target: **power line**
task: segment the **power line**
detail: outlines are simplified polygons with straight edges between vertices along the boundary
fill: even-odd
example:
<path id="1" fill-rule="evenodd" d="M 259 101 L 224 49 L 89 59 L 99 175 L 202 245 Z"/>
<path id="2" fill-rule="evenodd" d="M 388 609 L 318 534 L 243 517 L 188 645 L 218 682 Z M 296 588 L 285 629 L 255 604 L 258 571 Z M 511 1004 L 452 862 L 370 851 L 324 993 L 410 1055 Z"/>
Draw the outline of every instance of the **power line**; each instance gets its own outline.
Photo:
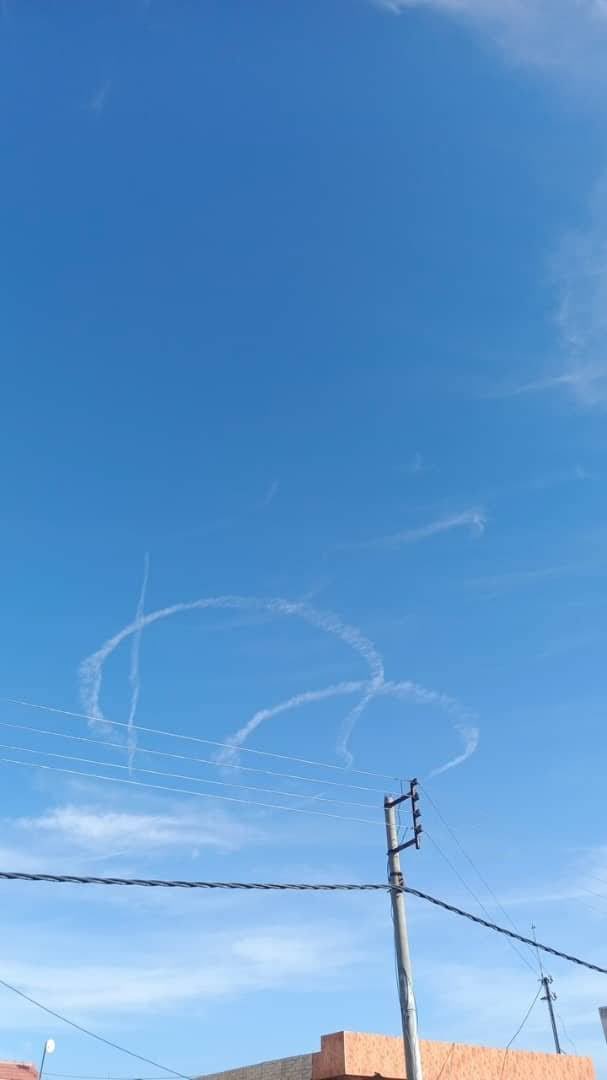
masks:
<path id="1" fill-rule="evenodd" d="M 607 969 L 565 953 L 550 946 L 542 944 L 513 931 L 464 910 L 413 888 L 406 886 L 405 892 L 459 916 L 527 945 L 578 965 L 607 975 Z"/>
<path id="2" fill-rule="evenodd" d="M 111 1041 L 91 1030 L 86 1028 L 38 1001 L 4 980 L 0 978 L 0 985 L 41 1010 L 78 1031 L 114 1049 L 142 1062 L 152 1066 L 182 1080 L 190 1080 L 186 1075 L 167 1067 Z"/>
<path id="3" fill-rule="evenodd" d="M 572 1047 L 575 1054 L 578 1055 L 579 1053 L 578 1049 L 575 1043 L 570 1036 L 561 1014 L 556 1008 L 555 1011 L 560 1023 L 566 1038 Z M 564 1051 L 561 1052 L 565 1053 Z"/>
<path id="4" fill-rule="evenodd" d="M 273 770 L 263 769 L 232 762 L 223 761 L 143 747 L 138 745 L 136 749 L 137 753 L 179 760 L 210 766 L 216 769 L 230 769 L 309 783 L 383 795 L 385 790 L 362 785 L 350 784 L 342 782 Z M 38 728 L 30 725 L 0 720 L 0 726 L 45 736 L 51 736 L 73 741 L 102 746 L 108 748 L 126 751 L 126 745 L 60 731 Z M 45 1069 L 46 1075 L 50 1075 Z"/>
<path id="5" fill-rule="evenodd" d="M 115 783 L 201 798 L 218 800 L 265 809 L 274 810 L 354 823 L 378 826 L 383 823 L 370 819 L 364 819 L 303 808 L 285 806 L 214 793 L 195 791 L 188 789 L 136 780 L 65 768 L 38 762 L 22 761 L 4 757 L 0 757 L 0 764 L 5 764 L 29 768 L 33 768 L 66 775 Z"/>
<path id="6" fill-rule="evenodd" d="M 374 771 L 357 769 L 349 766 L 307 759 L 295 756 L 260 750 L 232 743 L 219 742 L 168 730 L 159 729 L 141 725 L 133 725 L 134 730 L 198 743 L 228 750 L 233 753 L 247 753 L 294 762 L 312 767 L 325 768 L 351 774 L 362 775 L 399 783 L 403 781 L 401 777 Z M 5 703 L 36 709 L 96 723 L 100 722 L 99 717 L 20 699 L 0 698 Z M 127 729 L 128 723 L 110 720 L 104 717 L 102 723 Z"/>
<path id="7" fill-rule="evenodd" d="M 436 1077 L 436 1080 L 440 1080 L 456 1046 L 456 1042 L 453 1042 L 444 1060 L 439 1072 Z"/>
<path id="8" fill-rule="evenodd" d="M 425 834 L 441 856 L 449 866 L 453 872 L 476 902 L 485 915 L 490 919 L 490 913 L 473 889 L 466 881 L 457 868 L 426 829 Z M 535 972 L 535 969 L 520 950 L 516 946 L 513 942 L 509 941 L 508 943 L 512 949 L 523 963 L 531 970 Z"/>
<path id="9" fill-rule="evenodd" d="M 507 1057 L 511 1047 L 514 1042 L 523 1029 L 540 995 L 543 986 L 541 985 L 538 990 L 521 1023 L 507 1045 L 504 1055 L 500 1072 L 500 1080 L 503 1076 Z"/>
<path id="10" fill-rule="evenodd" d="M 262 891 L 293 892 L 389 892 L 395 889 L 406 893 L 474 923 L 579 966 L 607 975 L 607 968 L 598 965 L 521 935 L 487 920 L 438 898 L 409 886 L 398 886 L 388 883 L 269 883 L 247 882 L 219 882 L 172 879 L 144 879 L 53 874 L 0 871 L 0 880 L 91 885 L 124 886 L 200 890 Z"/>
<path id="11" fill-rule="evenodd" d="M 376 808 L 371 804 L 329 798 L 320 794 L 312 796 L 300 792 L 275 789 L 216 780 L 211 778 L 198 777 L 164 770 L 156 770 L 137 767 L 123 764 L 98 760 L 17 745 L 0 743 L 0 749 L 26 753 L 84 764 L 136 772 L 143 774 L 182 780 L 202 784 L 232 788 L 290 798 L 313 798 L 319 801 L 342 806 L 372 810 Z"/>
<path id="12" fill-rule="evenodd" d="M 519 927 L 515 924 L 510 915 L 501 902 L 490 885 L 460 841 L 454 829 L 445 818 L 441 812 L 435 801 L 429 793 L 424 784 L 423 788 L 424 794 L 430 803 L 438 817 L 451 836 L 461 853 L 477 875 L 479 879 L 492 897 L 499 909 L 515 931 L 519 933 Z M 530 965 L 527 960 L 519 952 L 519 954 L 529 968 Z M 477 901 L 484 910 L 485 910 L 478 897 Z"/>

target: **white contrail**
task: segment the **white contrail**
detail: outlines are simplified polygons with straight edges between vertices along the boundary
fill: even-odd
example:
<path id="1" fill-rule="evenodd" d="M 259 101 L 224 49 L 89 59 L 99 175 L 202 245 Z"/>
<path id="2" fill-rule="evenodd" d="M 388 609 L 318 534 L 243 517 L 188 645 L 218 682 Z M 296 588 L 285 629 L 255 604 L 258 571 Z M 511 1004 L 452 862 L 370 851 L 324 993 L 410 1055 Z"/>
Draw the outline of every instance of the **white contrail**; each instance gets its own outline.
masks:
<path id="1" fill-rule="evenodd" d="M 387 548 L 396 548 L 402 545 L 415 543 L 452 530 L 462 528 L 468 528 L 472 534 L 481 535 L 485 531 L 487 520 L 484 511 L 480 509 L 472 508 L 459 513 L 437 519 L 424 525 L 348 546 L 360 549 Z"/>
<path id="2" fill-rule="evenodd" d="M 215 609 L 265 610 L 273 614 L 297 617 L 341 640 L 361 656 L 368 666 L 370 675 L 370 686 L 378 690 L 384 683 L 384 671 L 382 659 L 373 643 L 356 628 L 344 622 L 336 614 L 319 611 L 304 602 L 294 602 L 279 598 L 228 596 L 207 597 L 192 601 L 178 603 L 147 614 L 129 624 L 109 639 L 94 653 L 83 661 L 80 668 L 81 686 L 81 698 L 84 710 L 102 725 L 104 718 L 100 703 L 104 663 L 125 639 L 154 623 L 177 614 L 194 610 Z M 364 683 L 367 697 L 369 692 Z"/>
<path id="3" fill-rule="evenodd" d="M 366 705 L 373 696 L 388 696 L 426 706 L 434 706 L 449 714 L 454 720 L 454 729 L 466 742 L 466 753 L 437 770 L 437 774 L 460 763 L 472 754 L 478 744 L 478 729 L 465 727 L 462 721 L 470 721 L 470 716 L 456 700 L 443 693 L 430 689 L 411 681 L 383 681 L 381 686 L 372 689 L 370 682 L 360 680 L 340 683 L 321 689 L 300 693 L 272 707 L 258 710 L 249 721 L 228 739 L 236 751 L 263 722 L 302 706 L 341 696 L 359 693 L 364 694 L 358 707 L 362 704 Z M 349 737 L 353 730 L 349 724 L 352 711 L 342 725 L 337 749 L 348 759 L 351 755 L 349 749 Z M 218 760 L 225 761 L 231 757 L 230 751 L 226 751 Z"/>
<path id="4" fill-rule="evenodd" d="M 337 696 L 353 694 L 367 689 L 369 682 L 360 680 L 340 683 L 321 689 L 302 692 L 272 707 L 259 710 L 238 730 L 228 740 L 233 746 L 235 752 L 248 738 L 264 721 L 304 705 L 326 700 Z M 227 750 L 220 760 L 225 761 L 231 754 Z"/>
<path id="5" fill-rule="evenodd" d="M 142 620 L 144 616 L 145 601 L 149 576 L 149 553 L 144 554 L 144 566 L 142 584 L 137 606 L 135 620 L 137 624 L 137 628 L 133 634 L 129 680 L 131 688 L 131 697 L 127 725 L 127 749 L 129 772 L 132 768 L 137 742 L 135 723 L 141 687 L 140 670 L 140 656 L 141 638 L 143 627 Z"/>
<path id="6" fill-rule="evenodd" d="M 360 656 L 368 666 L 369 678 L 339 683 L 319 690 L 304 691 L 269 708 L 259 710 L 229 740 L 235 752 L 264 721 L 302 706 L 336 697 L 360 693 L 361 697 L 343 721 L 338 741 L 338 750 L 348 763 L 352 762 L 349 744 L 356 723 L 365 708 L 375 697 L 387 695 L 425 705 L 437 706 L 452 716 L 455 729 L 465 741 L 465 752 L 431 774 L 436 775 L 463 762 L 474 752 L 478 743 L 478 730 L 465 725 L 471 718 L 453 698 L 410 681 L 386 682 L 383 661 L 376 647 L 358 628 L 346 623 L 336 614 L 316 610 L 306 602 L 291 601 L 281 598 L 262 598 L 227 595 L 182 602 L 145 614 L 143 608 L 147 571 L 136 619 L 110 638 L 94 653 L 83 661 L 80 668 L 81 698 L 84 710 L 96 723 L 103 725 L 105 719 L 100 703 L 104 663 L 129 636 L 134 637 L 131 672 L 133 727 L 139 692 L 138 662 L 140 645 L 135 646 L 144 628 L 154 623 L 178 614 L 194 610 L 215 609 L 263 610 L 276 615 L 296 617 L 342 641 Z"/>
<path id="7" fill-rule="evenodd" d="M 463 741 L 464 745 L 464 749 L 462 753 L 434 770 L 429 775 L 430 778 L 439 776 L 447 771 L 456 767 L 463 763 L 474 754 L 478 747 L 480 734 L 478 728 L 474 727 L 466 727 L 456 723 L 455 728 Z"/>

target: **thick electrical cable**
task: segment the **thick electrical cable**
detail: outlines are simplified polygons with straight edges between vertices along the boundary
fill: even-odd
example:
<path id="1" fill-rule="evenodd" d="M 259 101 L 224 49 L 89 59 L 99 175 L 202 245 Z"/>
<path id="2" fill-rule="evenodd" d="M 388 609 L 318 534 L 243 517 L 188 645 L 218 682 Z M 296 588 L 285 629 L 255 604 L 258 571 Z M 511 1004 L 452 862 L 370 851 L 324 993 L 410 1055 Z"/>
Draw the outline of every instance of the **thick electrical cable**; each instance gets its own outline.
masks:
<path id="1" fill-rule="evenodd" d="M 431 895 L 409 886 L 386 883 L 290 883 L 228 882 L 170 879 L 152 879 L 109 877 L 100 877 L 88 875 L 63 875 L 55 874 L 0 871 L 0 880 L 68 884 L 141 887 L 196 890 L 212 890 L 286 892 L 326 892 L 330 893 L 349 892 L 376 892 L 401 891 L 481 926 L 586 969 L 607 975 L 607 968 L 526 937 Z"/>
<path id="2" fill-rule="evenodd" d="M 430 841 L 440 855 L 468 892 L 476 902 L 485 915 L 490 918 L 490 913 L 479 897 L 466 880 L 455 865 L 428 831 L 426 828 L 424 834 Z M 526 967 L 535 972 L 534 967 L 512 941 L 508 941 L 509 945 Z"/>

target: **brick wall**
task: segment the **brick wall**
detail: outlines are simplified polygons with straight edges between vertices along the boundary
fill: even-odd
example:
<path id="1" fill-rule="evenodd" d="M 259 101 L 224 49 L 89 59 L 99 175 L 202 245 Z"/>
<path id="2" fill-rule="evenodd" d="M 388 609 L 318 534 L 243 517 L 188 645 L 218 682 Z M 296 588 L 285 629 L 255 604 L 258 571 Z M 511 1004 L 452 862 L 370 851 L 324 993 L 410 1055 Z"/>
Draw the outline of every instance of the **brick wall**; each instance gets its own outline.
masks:
<path id="1" fill-rule="evenodd" d="M 0 1061 L 0 1080 L 38 1080 L 38 1069 L 32 1064 Z"/>
<path id="2" fill-rule="evenodd" d="M 312 1080 L 312 1064 L 314 1055 L 310 1054 L 309 1054 L 268 1061 L 258 1064 L 239 1068 L 215 1074 L 209 1074 L 198 1080 Z"/>
<path id="3" fill-rule="evenodd" d="M 425 1080 L 433 1080 L 440 1075 L 441 1080 L 594 1080 L 595 1075 L 591 1059 L 568 1055 L 544 1054 L 518 1050 L 489 1049 L 484 1047 L 425 1041 L 421 1041 L 423 1067 Z M 347 1032 L 340 1032 L 321 1037 L 321 1052 L 313 1057 L 313 1080 L 332 1080 L 337 1077 L 352 1080 L 372 1078 L 378 1074 L 388 1080 L 406 1080 L 402 1038 Z"/>
<path id="4" fill-rule="evenodd" d="M 339 1032 L 321 1036 L 321 1052 L 275 1060 L 198 1078 L 198 1080 L 373 1080 L 378 1076 L 385 1080 L 406 1080 L 402 1038 L 351 1032 Z M 525 1051 L 496 1049 L 422 1040 L 421 1046 L 424 1080 L 487 1080 L 596 1080 L 591 1059 L 568 1055 L 544 1054 Z M 14 1076 L 4 1078 L 0 1072 L 0 1080 L 20 1080 Z M 25 1076 L 21 1080 L 38 1080 Z"/>

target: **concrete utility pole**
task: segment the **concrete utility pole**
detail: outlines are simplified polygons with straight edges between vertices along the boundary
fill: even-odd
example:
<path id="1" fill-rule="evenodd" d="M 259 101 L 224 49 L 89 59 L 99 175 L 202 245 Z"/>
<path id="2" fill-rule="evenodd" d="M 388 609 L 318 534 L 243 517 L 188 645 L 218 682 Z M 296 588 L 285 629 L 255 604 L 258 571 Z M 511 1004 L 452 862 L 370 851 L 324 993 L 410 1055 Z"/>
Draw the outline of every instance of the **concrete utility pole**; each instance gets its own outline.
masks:
<path id="1" fill-rule="evenodd" d="M 411 845 L 420 846 L 421 825 L 419 821 L 417 782 L 412 780 L 408 794 L 393 798 L 386 796 L 384 802 L 387 840 L 388 846 L 389 882 L 392 887 L 391 898 L 400 1006 L 402 1022 L 407 1080 L 423 1080 L 423 1075 L 417 1024 L 417 1015 L 413 987 L 412 968 L 408 940 L 404 892 L 402 890 L 404 879 L 401 868 L 400 852 Z M 406 843 L 399 844 L 396 808 L 410 798 L 411 804 L 414 838 Z"/>
<path id="2" fill-rule="evenodd" d="M 556 999 L 556 994 L 550 989 L 550 985 L 553 981 L 551 976 L 542 974 L 541 981 L 546 994 L 541 999 L 547 1001 L 553 1034 L 556 1052 L 559 1055 L 563 1053 L 561 1046 L 554 1012 L 553 1003 Z"/>
<path id="3" fill-rule="evenodd" d="M 540 980 L 545 992 L 543 998 L 547 1003 L 552 1029 L 556 1052 L 559 1056 L 563 1053 L 560 1042 L 554 1011 L 553 1003 L 556 999 L 556 994 L 550 989 L 554 979 L 549 975 L 545 974 L 543 967 L 539 950 L 537 950 L 538 960 L 540 972 Z M 536 927 L 532 924 L 532 932 L 535 941 L 536 939 Z"/>

